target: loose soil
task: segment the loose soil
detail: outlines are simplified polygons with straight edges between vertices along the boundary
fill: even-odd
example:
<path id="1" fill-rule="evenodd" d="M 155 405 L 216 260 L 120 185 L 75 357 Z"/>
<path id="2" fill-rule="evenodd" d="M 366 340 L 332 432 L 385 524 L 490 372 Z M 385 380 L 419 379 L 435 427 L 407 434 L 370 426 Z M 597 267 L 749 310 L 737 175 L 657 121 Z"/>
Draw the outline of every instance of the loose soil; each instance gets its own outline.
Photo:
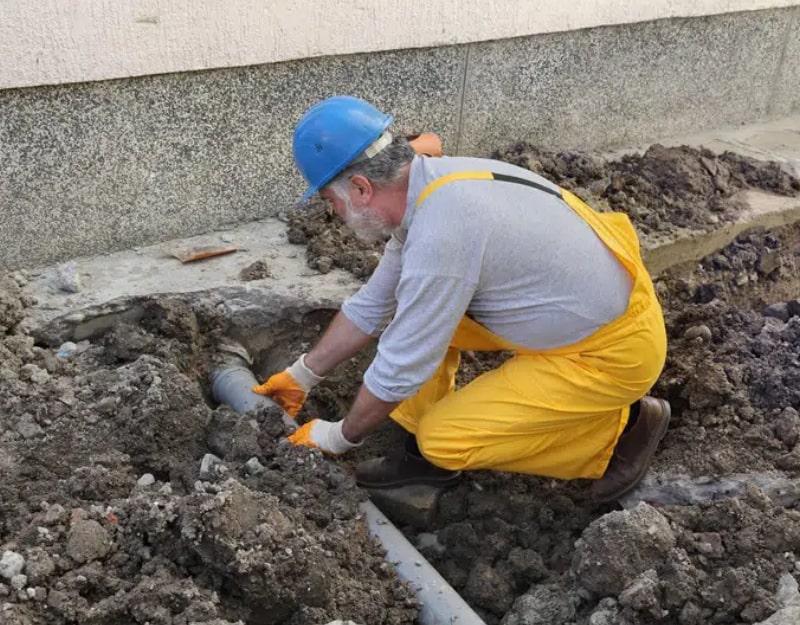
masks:
<path id="1" fill-rule="evenodd" d="M 0 290 L 0 352 L 0 558 L 1 622 L 16 625 L 76 623 L 90 625 L 224 623 L 317 625 L 339 618 L 396 625 L 413 622 L 418 609 L 407 588 L 401 584 L 357 514 L 361 496 L 347 472 L 312 451 L 293 448 L 285 442 L 279 415 L 273 412 L 242 416 L 208 405 L 203 390 L 210 354 L 223 323 L 191 312 L 180 300 L 150 302 L 141 325 L 122 324 L 96 342 L 79 345 L 63 359 L 14 330 L 27 304 L 14 281 L 4 276 Z M 201 459 L 211 452 L 221 458 L 201 472 Z M 20 558 L 25 566 L 11 567 Z"/>

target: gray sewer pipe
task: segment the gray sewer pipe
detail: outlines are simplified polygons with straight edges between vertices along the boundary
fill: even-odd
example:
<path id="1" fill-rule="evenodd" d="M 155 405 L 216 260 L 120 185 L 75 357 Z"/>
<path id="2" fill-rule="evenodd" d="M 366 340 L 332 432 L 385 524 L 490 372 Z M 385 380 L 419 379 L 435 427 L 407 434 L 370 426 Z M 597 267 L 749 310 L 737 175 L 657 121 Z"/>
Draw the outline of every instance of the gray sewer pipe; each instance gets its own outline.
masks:
<path id="1" fill-rule="evenodd" d="M 420 603 L 419 624 L 424 625 L 487 625 L 452 587 L 403 535 L 396 527 L 370 500 L 359 505 L 371 533 L 378 539 L 386 552 L 386 560 L 395 567 L 400 578 L 406 581 Z M 271 399 L 253 392 L 252 387 L 258 383 L 249 366 L 249 360 L 245 348 L 228 346 L 223 348 L 225 354 L 211 374 L 212 394 L 215 401 L 227 405 L 237 412 L 242 413 L 262 407 L 276 405 Z M 296 428 L 295 421 L 285 412 L 283 416 L 284 423 Z"/>

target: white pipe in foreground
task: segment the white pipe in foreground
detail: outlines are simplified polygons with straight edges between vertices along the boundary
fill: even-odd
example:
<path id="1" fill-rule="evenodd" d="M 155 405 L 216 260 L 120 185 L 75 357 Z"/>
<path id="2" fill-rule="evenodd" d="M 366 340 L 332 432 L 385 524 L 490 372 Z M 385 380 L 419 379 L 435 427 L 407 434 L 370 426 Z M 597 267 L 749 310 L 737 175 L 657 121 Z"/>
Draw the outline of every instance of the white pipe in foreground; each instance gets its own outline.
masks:
<path id="1" fill-rule="evenodd" d="M 485 623 L 452 587 L 372 502 L 368 501 L 361 504 L 361 509 L 367 521 L 371 533 L 379 540 L 386 551 L 386 559 L 395 566 L 399 576 L 407 582 L 421 604 L 418 621 L 422 625 L 485 625 Z"/>
<path id="2" fill-rule="evenodd" d="M 386 552 L 386 560 L 394 565 L 400 578 L 407 582 L 421 604 L 418 621 L 422 625 L 485 625 L 484 621 L 472 610 L 462 598 L 373 503 L 368 501 L 360 505 L 372 534 L 379 540 Z M 242 358 L 229 358 L 212 373 L 212 393 L 217 402 L 228 405 L 237 412 L 244 412 L 268 403 L 275 403 L 270 399 L 253 393 L 251 389 L 258 382 Z M 288 419 L 293 422 L 289 416 L 284 414 L 284 420 Z"/>

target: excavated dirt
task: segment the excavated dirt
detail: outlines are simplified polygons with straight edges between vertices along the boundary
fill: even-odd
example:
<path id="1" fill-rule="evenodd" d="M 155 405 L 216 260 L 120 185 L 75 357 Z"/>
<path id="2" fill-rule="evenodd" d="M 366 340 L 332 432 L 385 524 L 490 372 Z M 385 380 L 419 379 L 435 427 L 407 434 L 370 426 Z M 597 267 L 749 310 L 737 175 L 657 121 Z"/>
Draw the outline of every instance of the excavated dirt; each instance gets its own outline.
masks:
<path id="1" fill-rule="evenodd" d="M 361 496 L 347 473 L 315 452 L 293 448 L 285 443 L 278 413 L 241 416 L 208 405 L 200 381 L 207 376 L 208 351 L 223 324 L 192 311 L 176 299 L 151 302 L 140 325 L 120 325 L 99 340 L 53 350 L 36 346 L 31 337 L 13 332 L 27 305 L 13 279 L 0 278 L 0 443 L 0 622 L 16 625 L 78 623 L 85 625 L 224 623 L 316 625 L 338 618 L 396 625 L 413 622 L 417 609 L 407 588 L 399 582 L 357 514 Z"/>
<path id="2" fill-rule="evenodd" d="M 628 155 L 616 160 L 606 160 L 591 154 L 549 151 L 526 143 L 520 143 L 507 150 L 493 154 L 494 158 L 534 171 L 580 196 L 598 210 L 612 210 L 628 213 L 640 234 L 658 239 L 682 230 L 703 231 L 718 224 L 735 220 L 744 208 L 736 193 L 746 189 L 758 189 L 782 195 L 800 194 L 800 181 L 788 173 L 778 163 L 764 162 L 730 152 L 719 155 L 705 149 L 653 145 L 643 154 Z M 361 278 L 369 277 L 379 261 L 382 244 L 364 244 L 319 201 L 306 210 L 294 212 L 289 219 L 289 242 L 307 245 L 307 260 L 310 267 L 326 274 L 332 267 L 340 267 Z"/>

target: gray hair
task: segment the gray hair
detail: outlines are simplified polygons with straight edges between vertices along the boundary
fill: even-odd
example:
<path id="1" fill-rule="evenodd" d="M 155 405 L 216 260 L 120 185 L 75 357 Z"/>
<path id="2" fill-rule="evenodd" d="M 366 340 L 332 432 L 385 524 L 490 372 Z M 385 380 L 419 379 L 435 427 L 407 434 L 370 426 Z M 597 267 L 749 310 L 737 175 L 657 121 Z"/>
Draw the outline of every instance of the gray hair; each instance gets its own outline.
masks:
<path id="1" fill-rule="evenodd" d="M 391 143 L 372 158 L 364 158 L 351 165 L 333 179 L 329 184 L 338 195 L 349 188 L 349 180 L 356 175 L 363 176 L 376 186 L 381 187 L 389 186 L 399 178 L 402 168 L 414 158 L 415 152 L 404 137 L 394 137 Z"/>

